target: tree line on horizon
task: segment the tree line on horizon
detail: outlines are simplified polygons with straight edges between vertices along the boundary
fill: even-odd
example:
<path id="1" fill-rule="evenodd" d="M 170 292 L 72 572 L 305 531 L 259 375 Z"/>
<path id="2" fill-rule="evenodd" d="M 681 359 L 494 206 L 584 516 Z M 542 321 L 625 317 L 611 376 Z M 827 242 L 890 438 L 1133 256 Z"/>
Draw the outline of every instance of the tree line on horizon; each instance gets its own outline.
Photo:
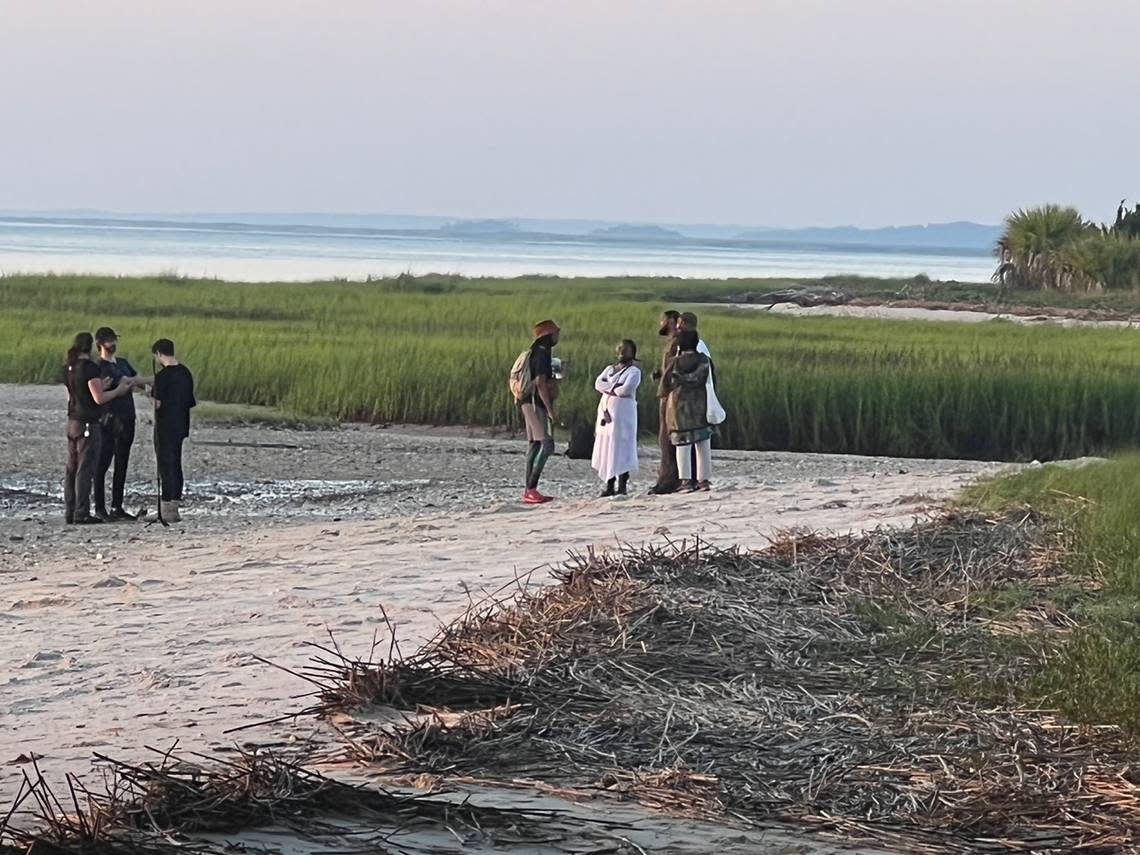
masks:
<path id="1" fill-rule="evenodd" d="M 1016 211 L 1005 219 L 1003 232 L 993 250 L 999 264 L 992 279 L 1005 288 L 1073 291 L 1140 290 L 1140 204 L 1129 210 L 1121 199 L 1113 225 L 1099 224 L 1085 219 L 1075 207 L 1052 204 Z"/>

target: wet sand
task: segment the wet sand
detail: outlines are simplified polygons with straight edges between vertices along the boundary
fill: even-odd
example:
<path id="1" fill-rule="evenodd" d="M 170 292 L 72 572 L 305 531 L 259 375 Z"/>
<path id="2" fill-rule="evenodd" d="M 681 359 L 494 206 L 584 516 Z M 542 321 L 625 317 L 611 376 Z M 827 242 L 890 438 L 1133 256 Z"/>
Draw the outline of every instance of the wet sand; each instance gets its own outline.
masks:
<path id="1" fill-rule="evenodd" d="M 147 745 L 220 753 L 239 743 L 288 745 L 331 737 L 321 724 L 307 718 L 230 734 L 226 731 L 300 710 L 307 685 L 291 675 L 259 663 L 258 656 L 297 670 L 332 633 L 347 654 L 367 656 L 375 635 L 386 638 L 383 611 L 395 622 L 401 645 L 410 650 L 477 597 L 534 570 L 535 581 L 569 553 L 698 537 L 722 546 L 763 547 L 774 532 L 795 526 L 840 532 L 905 524 L 995 465 L 972 462 L 739 452 L 716 452 L 713 493 L 654 498 L 644 495 L 655 466 L 655 448 L 644 447 L 634 496 L 608 500 L 593 497 L 600 486 L 586 461 L 552 458 L 543 487 L 558 499 L 546 507 L 525 507 L 518 501 L 525 443 L 446 431 L 382 429 L 356 425 L 317 431 L 198 425 L 187 447 L 187 521 L 171 529 L 129 523 L 80 528 L 62 525 L 63 393 L 56 387 L 0 386 L 0 398 L 14 418 L 0 444 L 0 640 L 6 653 L 0 673 L 0 804 L 14 795 L 24 765 L 7 765 L 34 752 L 50 778 L 89 770 L 93 751 L 140 760 Z M 146 423 L 140 425 L 130 478 L 131 508 L 146 499 L 153 460 Z"/>

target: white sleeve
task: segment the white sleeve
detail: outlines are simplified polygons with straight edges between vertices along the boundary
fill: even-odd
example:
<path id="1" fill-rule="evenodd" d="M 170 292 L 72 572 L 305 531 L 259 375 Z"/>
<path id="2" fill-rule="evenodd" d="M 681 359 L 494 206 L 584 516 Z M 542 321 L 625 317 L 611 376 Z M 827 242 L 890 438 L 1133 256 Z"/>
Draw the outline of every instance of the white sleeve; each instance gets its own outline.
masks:
<path id="1" fill-rule="evenodd" d="M 703 339 L 699 341 L 697 347 L 697 352 L 703 354 L 711 359 L 711 352 L 706 344 Z"/>
<path id="2" fill-rule="evenodd" d="M 595 380 L 595 388 L 597 392 L 604 394 L 610 390 L 611 376 L 611 369 L 608 365 Z"/>
<path id="3" fill-rule="evenodd" d="M 642 376 L 639 368 L 635 367 L 631 367 L 621 383 L 615 391 L 619 397 L 630 398 L 635 398 L 637 390 L 640 385 Z"/>

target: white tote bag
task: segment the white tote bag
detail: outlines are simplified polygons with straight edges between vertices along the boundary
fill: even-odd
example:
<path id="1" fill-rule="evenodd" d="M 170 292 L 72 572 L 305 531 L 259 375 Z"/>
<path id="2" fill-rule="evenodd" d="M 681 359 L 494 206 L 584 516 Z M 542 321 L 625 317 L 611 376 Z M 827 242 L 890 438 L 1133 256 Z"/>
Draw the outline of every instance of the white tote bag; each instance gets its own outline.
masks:
<path id="1" fill-rule="evenodd" d="M 717 425 L 721 424 L 726 420 L 727 416 L 716 394 L 713 379 L 712 371 L 710 370 L 706 383 L 706 395 L 707 399 L 706 414 L 708 424 L 713 425 Z"/>

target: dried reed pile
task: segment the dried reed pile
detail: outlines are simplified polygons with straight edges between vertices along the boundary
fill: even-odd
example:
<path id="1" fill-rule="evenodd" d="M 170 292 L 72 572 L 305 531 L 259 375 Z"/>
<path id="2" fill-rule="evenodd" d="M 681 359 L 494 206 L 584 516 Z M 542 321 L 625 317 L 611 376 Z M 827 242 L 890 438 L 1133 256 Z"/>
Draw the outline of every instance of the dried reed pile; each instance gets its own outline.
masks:
<path id="1" fill-rule="evenodd" d="M 201 855 L 213 855 L 242 850 L 247 845 L 222 837 L 257 830 L 274 830 L 301 850 L 346 850 L 378 854 L 454 850 L 455 845 L 477 844 L 524 852 L 610 852 L 624 827 L 618 822 L 567 820 L 559 811 L 491 807 L 439 794 L 400 795 L 375 786 L 352 786 L 323 776 L 266 753 L 249 753 L 232 762 L 213 761 L 207 766 L 166 755 L 157 764 L 133 765 L 99 757 L 108 769 L 106 791 L 91 793 L 69 778 L 69 792 L 62 802 L 39 775 L 26 777 L 23 789 L 6 817 L 0 817 L 0 855 L 165 855 L 188 851 Z M 28 802 L 39 822 L 19 828 L 11 821 Z M 431 834 L 445 837 L 450 846 L 432 847 Z"/>
<path id="2" fill-rule="evenodd" d="M 1005 517 L 949 516 L 908 530 L 833 539 L 791 533 L 763 552 L 715 551 L 701 544 L 579 558 L 564 569 L 559 584 L 477 604 L 418 654 L 377 663 L 351 661 L 332 649 L 305 676 L 321 686 L 316 712 L 349 711 L 351 723 L 341 725 L 351 755 L 393 775 L 433 774 L 455 781 L 530 782 L 576 792 L 604 792 L 661 809 L 752 822 L 805 821 L 849 837 L 898 843 L 910 851 L 1115 851 L 1140 841 L 1140 794 L 1134 742 L 1114 729 L 1072 727 L 1048 710 L 1018 707 L 1010 688 L 1044 662 L 1074 623 L 1050 597 L 1056 584 L 1091 585 L 1093 581 L 1060 580 L 1053 568 L 1064 541 L 1039 518 L 1026 514 Z"/>

